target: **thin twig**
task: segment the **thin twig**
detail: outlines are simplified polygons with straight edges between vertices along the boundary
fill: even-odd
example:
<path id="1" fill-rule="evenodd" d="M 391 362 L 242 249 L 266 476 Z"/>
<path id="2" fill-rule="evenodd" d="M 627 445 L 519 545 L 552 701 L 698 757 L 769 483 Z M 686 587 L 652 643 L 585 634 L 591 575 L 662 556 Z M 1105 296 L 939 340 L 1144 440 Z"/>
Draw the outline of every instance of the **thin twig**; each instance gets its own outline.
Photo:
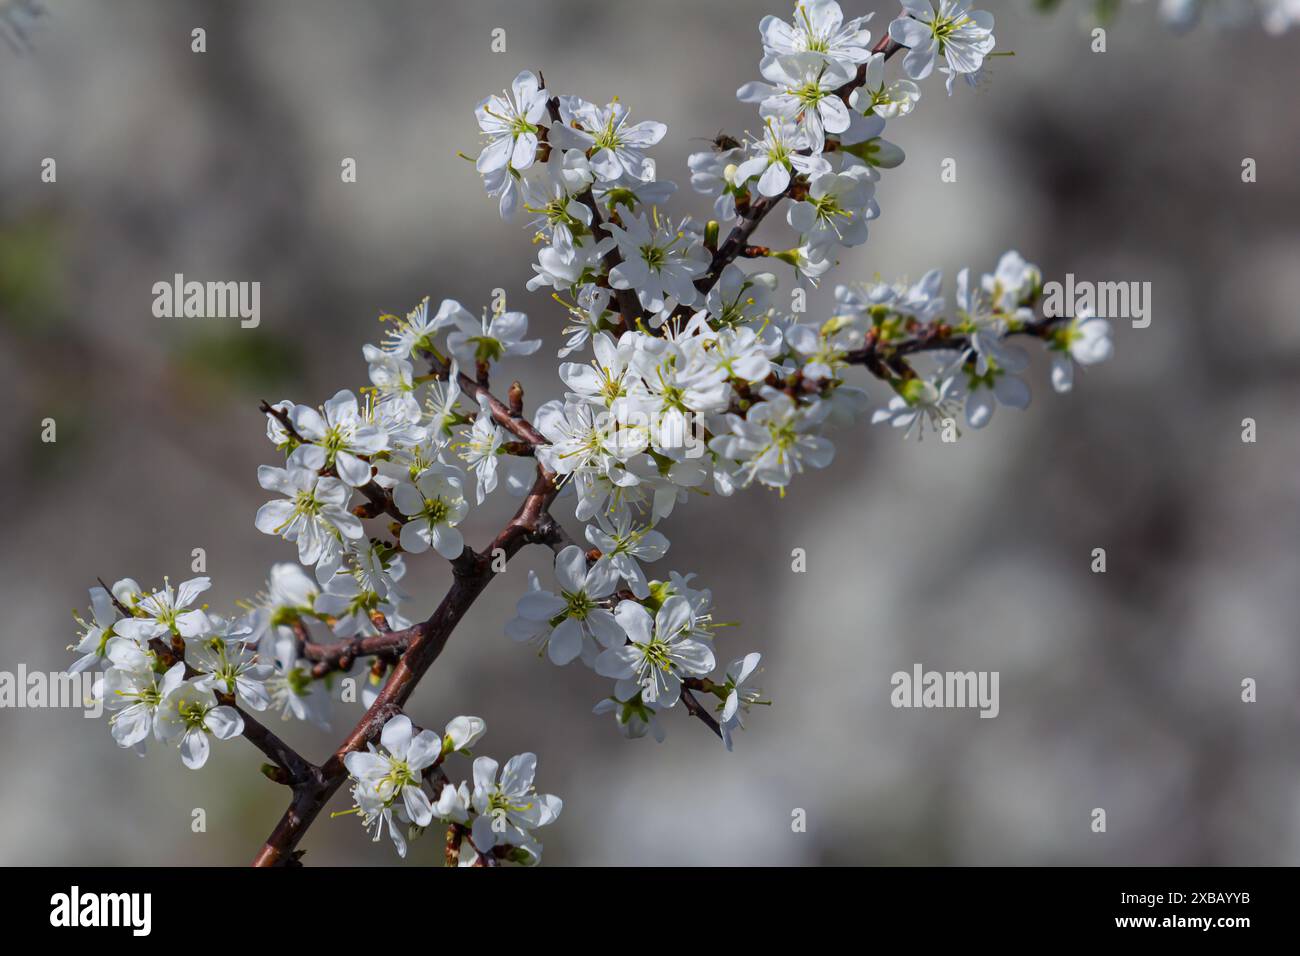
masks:
<path id="1" fill-rule="evenodd" d="M 721 728 L 717 721 L 704 706 L 700 704 L 691 691 L 684 685 L 681 690 L 681 700 L 689 714 L 701 720 L 719 739 L 723 739 Z"/>
<path id="2" fill-rule="evenodd" d="M 279 782 L 292 786 L 304 783 L 311 779 L 316 769 L 290 746 L 245 710 L 235 704 L 235 709 L 240 713 L 244 724 L 243 735 L 269 758 L 287 777 Z"/>
<path id="3" fill-rule="evenodd" d="M 862 365 L 879 378 L 886 381 L 908 376 L 903 358 L 908 355 L 937 351 L 953 351 L 964 352 L 972 347 L 968 335 L 954 333 L 952 326 L 942 320 L 917 325 L 905 338 L 887 341 L 882 341 L 871 335 L 864 347 L 847 353 L 844 360 L 849 364 Z M 1045 317 L 1026 323 L 1021 327 L 1007 333 L 1007 337 L 1026 336 L 1047 339 L 1055 328 L 1070 319 L 1062 317 Z"/>

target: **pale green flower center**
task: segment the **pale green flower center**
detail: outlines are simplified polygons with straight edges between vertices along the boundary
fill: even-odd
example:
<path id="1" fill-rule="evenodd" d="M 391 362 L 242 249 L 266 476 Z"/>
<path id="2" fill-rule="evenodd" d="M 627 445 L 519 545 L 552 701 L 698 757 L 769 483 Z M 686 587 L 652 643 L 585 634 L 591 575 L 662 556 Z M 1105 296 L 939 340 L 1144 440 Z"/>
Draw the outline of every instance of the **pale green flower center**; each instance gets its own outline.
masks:
<path id="1" fill-rule="evenodd" d="M 424 499 L 424 507 L 421 515 L 432 525 L 444 523 L 450 514 L 450 506 L 441 496 L 437 497 Z"/>
<path id="2" fill-rule="evenodd" d="M 327 461 L 332 465 L 338 452 L 347 450 L 350 444 L 351 434 L 351 429 L 346 430 L 340 425 L 336 424 L 329 429 L 320 444 L 327 454 Z"/>
<path id="3" fill-rule="evenodd" d="M 598 606 L 582 591 L 574 593 L 563 591 L 562 596 L 566 602 L 566 607 L 552 622 L 552 626 L 556 626 L 568 617 L 579 620 L 585 620 L 591 611 Z"/>
<path id="4" fill-rule="evenodd" d="M 941 53 L 946 45 L 947 41 L 951 35 L 972 21 L 969 17 L 964 15 L 959 17 L 936 18 L 930 25 L 932 35 L 939 41 Z"/>
<path id="5" fill-rule="evenodd" d="M 616 150 L 622 143 L 621 139 L 615 126 L 615 120 L 612 110 L 604 127 L 593 136 L 594 144 L 597 149 L 605 149 Z"/>
<path id="6" fill-rule="evenodd" d="M 506 813 L 523 811 L 531 808 L 531 802 L 525 803 L 512 803 L 512 796 L 497 788 L 489 795 L 488 806 L 488 814 L 493 815 L 498 811 Z"/>
<path id="7" fill-rule="evenodd" d="M 647 644 L 636 646 L 642 651 L 645 668 L 656 668 L 661 671 L 667 672 L 672 669 L 672 663 L 669 645 L 656 636 Z"/>
<path id="8" fill-rule="evenodd" d="M 178 703 L 177 711 L 179 718 L 188 730 L 205 730 L 205 718 L 209 708 L 200 701 L 183 700 Z"/>
<path id="9" fill-rule="evenodd" d="M 315 488 L 296 492 L 294 499 L 294 509 L 293 516 L 316 516 L 321 510 L 324 505 L 315 497 Z"/>
<path id="10" fill-rule="evenodd" d="M 388 773 L 381 780 L 377 786 L 377 790 L 383 791 L 385 783 L 391 785 L 391 792 L 397 794 L 404 786 L 413 785 L 417 782 L 415 774 L 410 768 L 405 760 L 399 760 L 390 756 L 390 765 Z"/>

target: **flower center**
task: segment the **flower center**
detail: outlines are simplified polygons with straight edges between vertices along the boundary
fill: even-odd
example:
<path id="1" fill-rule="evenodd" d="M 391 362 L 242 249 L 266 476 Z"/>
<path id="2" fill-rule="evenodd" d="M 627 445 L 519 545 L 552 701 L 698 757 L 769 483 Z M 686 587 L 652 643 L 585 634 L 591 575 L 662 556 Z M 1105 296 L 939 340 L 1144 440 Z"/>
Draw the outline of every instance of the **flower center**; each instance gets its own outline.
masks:
<path id="1" fill-rule="evenodd" d="M 616 150 L 621 144 L 621 139 L 615 127 L 615 119 L 612 109 L 604 127 L 593 136 L 594 144 L 597 149 L 605 149 Z"/>
<path id="2" fill-rule="evenodd" d="M 313 516 L 319 513 L 322 506 L 315 496 L 315 488 L 296 492 L 294 500 L 294 516 L 300 515 Z"/>
<path id="3" fill-rule="evenodd" d="M 414 784 L 416 780 L 415 775 L 404 760 L 400 760 L 390 757 L 390 768 L 388 774 L 381 780 L 377 789 L 383 792 L 386 784 L 391 788 L 390 792 L 395 794 L 405 786 Z"/>
<path id="4" fill-rule="evenodd" d="M 654 668 L 666 672 L 671 670 L 672 664 L 669 645 L 656 637 L 649 643 L 645 645 L 638 645 L 643 652 L 644 666 L 648 668 Z"/>
<path id="5" fill-rule="evenodd" d="M 204 730 L 204 718 L 207 712 L 207 708 L 203 703 L 196 701 L 182 700 L 178 705 L 178 715 L 188 730 Z"/>
<path id="6" fill-rule="evenodd" d="M 959 17 L 936 18 L 931 24 L 931 34 L 940 42 L 941 52 L 950 36 L 972 21 L 964 15 Z"/>
<path id="7" fill-rule="evenodd" d="M 810 82 L 792 91 L 792 95 L 807 108 L 815 108 L 820 101 L 826 97 L 827 91 L 823 90 L 817 82 Z"/>
<path id="8" fill-rule="evenodd" d="M 640 251 L 643 259 L 650 270 L 657 273 L 661 270 L 666 260 L 666 249 L 661 248 L 651 243 L 641 247 Z"/>
<path id="9" fill-rule="evenodd" d="M 441 497 L 425 498 L 422 515 L 432 526 L 446 521 L 450 510 L 448 505 Z"/>
<path id="10" fill-rule="evenodd" d="M 350 435 L 346 433 L 341 425 L 334 425 L 328 431 L 320 443 L 327 453 L 327 460 L 332 464 L 337 453 L 348 448 Z"/>
<path id="11" fill-rule="evenodd" d="M 575 593 L 565 591 L 561 592 L 566 602 L 565 610 L 552 621 L 553 625 L 560 623 L 567 618 L 573 618 L 579 620 L 585 620 L 591 611 L 596 608 L 596 604 L 582 591 Z"/>

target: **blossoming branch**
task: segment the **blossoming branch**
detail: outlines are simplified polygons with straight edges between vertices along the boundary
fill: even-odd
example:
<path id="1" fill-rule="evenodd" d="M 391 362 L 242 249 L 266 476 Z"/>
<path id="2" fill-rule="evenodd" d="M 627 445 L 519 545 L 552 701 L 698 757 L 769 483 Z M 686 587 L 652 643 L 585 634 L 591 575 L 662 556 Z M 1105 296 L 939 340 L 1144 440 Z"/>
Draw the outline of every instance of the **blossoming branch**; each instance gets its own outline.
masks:
<path id="1" fill-rule="evenodd" d="M 908 436 L 954 427 L 957 414 L 979 430 L 1001 405 L 1023 410 L 1030 402 L 1025 342 L 1047 348 L 1055 390 L 1071 389 L 1078 369 L 1110 357 L 1110 326 L 1100 317 L 1040 317 L 1041 271 L 1011 251 L 988 274 L 962 269 L 950 304 L 937 269 L 914 282 L 838 284 L 830 316 L 805 316 L 802 285 L 823 282 L 842 248 L 863 244 L 881 211 L 876 189 L 905 153 L 883 134 L 919 107 L 922 81 L 940 75 L 949 96 L 994 53 L 993 17 L 962 0 L 904 0 L 900 14 L 874 39 L 869 15 L 846 19 L 835 0 L 804 0 L 788 18 L 762 18 L 760 77 L 737 91 L 757 108 L 757 127 L 742 140 L 725 134 L 689 160 L 690 186 L 713 202 L 707 219 L 671 211 L 678 186 L 660 176 L 652 151 L 668 130 L 617 99 L 601 104 L 548 88 L 541 73 L 524 72 L 473 111 L 484 143 L 474 165 L 502 218 L 521 219 L 539 246 L 528 287 L 562 303 L 568 325 L 530 334 L 528 317 L 497 302 L 477 314 L 450 299 L 389 317 L 383 341 L 363 347 L 369 383 L 315 405 L 286 400 L 262 406 L 276 463 L 258 468 L 258 482 L 273 496 L 255 515 L 254 526 L 295 546 L 298 562 L 274 565 L 264 594 L 225 617 L 199 604 L 207 577 L 148 591 L 129 578 L 93 590 L 72 670 L 96 669 L 117 744 L 143 751 L 149 739 L 176 744 L 186 767 L 203 767 L 212 741 L 244 736 L 266 755 L 265 775 L 291 788 L 291 804 L 255 859 L 264 865 L 296 862 L 299 842 L 335 793 L 347 783 L 354 813 L 377 840 L 386 832 L 400 855 L 431 826 L 445 827 L 440 858 L 453 865 L 535 864 L 543 854 L 538 832 L 561 817 L 561 798 L 536 791 L 533 753 L 498 762 L 473 754 L 487 727 L 479 716 L 455 716 L 439 734 L 403 710 L 474 600 L 525 544 L 552 548 L 554 580 L 531 577 L 504 632 L 559 667 L 577 662 L 593 671 L 595 707 L 625 736 L 665 738 L 664 717 L 682 709 L 731 747 L 754 706 L 770 703 L 755 685 L 762 661 L 722 634 L 705 580 L 667 566 L 670 543 L 658 526 L 699 492 L 726 497 L 756 486 L 782 495 L 801 473 L 833 463 L 833 436 L 867 416 Z M 271 715 L 329 726 L 331 686 L 340 676 L 362 682 L 365 713 L 326 761 L 310 763 L 261 721 Z M 562 397 L 525 414 L 523 387 L 492 390 L 497 367 L 541 349 L 558 332 Z M 446 561 L 451 586 L 430 617 L 412 620 L 408 561 Z M 469 513 L 500 494 L 522 499 L 509 522 L 481 551 L 467 545 L 459 528 Z M 785 247 L 753 241 L 780 209 L 795 241 Z M 473 756 L 468 778 L 453 779 L 448 760 Z M 585 528 L 573 536 L 555 515 L 557 505 Z"/>

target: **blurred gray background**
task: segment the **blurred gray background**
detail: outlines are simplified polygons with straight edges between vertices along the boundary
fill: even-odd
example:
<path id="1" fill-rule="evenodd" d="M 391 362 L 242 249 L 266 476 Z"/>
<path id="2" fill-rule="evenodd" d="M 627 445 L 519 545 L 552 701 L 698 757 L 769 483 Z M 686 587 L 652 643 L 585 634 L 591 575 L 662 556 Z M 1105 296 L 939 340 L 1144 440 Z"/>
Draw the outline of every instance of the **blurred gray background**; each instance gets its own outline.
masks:
<path id="1" fill-rule="evenodd" d="M 564 816 L 543 835 L 549 864 L 1015 863 L 1294 864 L 1300 856 L 1299 594 L 1300 120 L 1295 107 L 1300 36 L 1163 29 L 1149 5 L 1127 8 L 1095 55 L 1082 8 L 1039 17 L 1025 0 L 991 2 L 1000 50 L 988 90 L 944 96 L 938 78 L 926 83 L 918 112 L 889 126 L 909 160 L 883 177 L 870 242 L 844 256 L 836 281 L 992 268 L 1003 249 L 1018 248 L 1048 276 L 1153 282 L 1152 327 L 1116 326 L 1117 358 L 1082 375 L 1071 395 L 1051 394 L 1042 362 L 1034 368 L 1035 403 L 952 445 L 908 443 L 866 423 L 838 435 L 835 466 L 796 482 L 784 503 L 758 490 L 732 500 L 700 497 L 671 517 L 669 567 L 700 572 L 730 628 L 718 644 L 723 661 L 759 649 L 773 706 L 755 713 L 732 754 L 680 710 L 667 714 L 668 742 L 626 741 L 590 709 L 609 683 L 577 665 L 557 670 L 501 634 L 540 550 L 526 551 L 475 607 L 410 705 L 415 721 L 435 726 L 462 712 L 487 718 L 487 754 L 539 753 L 539 785 L 564 797 Z M 706 211 L 684 169 L 694 138 L 758 128 L 734 88 L 757 75 L 759 17 L 790 12 L 785 1 L 713 3 L 114 2 L 46 0 L 50 14 L 26 56 L 0 47 L 0 425 L 5 536 L 0 559 L 0 669 L 59 669 L 94 578 L 186 579 L 192 547 L 207 549 L 214 610 L 257 592 L 272 561 L 293 559 L 292 547 L 255 531 L 256 465 L 272 460 L 257 399 L 315 401 L 366 382 L 360 347 L 380 335 L 375 316 L 448 295 L 477 310 L 500 285 L 547 341 L 541 353 L 498 372 L 524 382 L 529 410 L 562 391 L 553 370 L 563 316 L 546 295 L 524 292 L 532 250 L 519 224 L 502 223 L 459 151 L 478 151 L 472 106 L 524 68 L 542 68 L 551 88 L 603 102 L 617 93 L 639 116 L 669 123 L 658 167 L 686 191 L 680 210 Z M 77 711 L 0 710 L 0 863 L 246 863 L 286 806 L 286 792 L 256 773 L 262 756 L 242 740 L 216 746 L 207 769 L 190 773 L 165 745 L 138 760 Z M 1000 670 L 1001 715 L 892 709 L 889 676 L 918 662 L 939 670 Z M 151 285 L 174 275 L 262 282 L 262 324 L 153 318 Z M 353 818 L 321 819 L 305 839 L 306 863 L 395 863 L 391 845 L 372 846 Z M 360 710 L 337 704 L 335 734 L 285 724 L 283 734 L 313 760 L 325 756 Z M 480 547 L 510 511 L 502 495 L 470 519 L 466 536 Z M 426 611 L 445 588 L 445 568 L 429 559 L 411 569 Z M 440 860 L 433 840 L 413 847 L 408 866 Z M 358 159 L 359 183 L 340 183 L 341 158 Z M 43 157 L 58 159 L 58 184 L 38 181 Z M 1109 573 L 1089 572 L 1092 548 L 1107 548 Z M 57 418 L 58 444 L 39 442 L 42 418 Z M 958 159 L 958 183 L 939 183 L 943 158 Z M 489 53 L 491 28 L 507 29 L 507 53 Z M 791 573 L 791 548 L 807 549 L 809 573 Z M 1091 808 L 1107 809 L 1108 833 L 1089 831 Z M 1258 680 L 1259 702 L 1240 702 L 1242 678 Z M 208 833 L 190 833 L 192 808 L 206 808 Z M 207 54 L 189 51 L 193 27 L 207 29 Z M 1258 161 L 1258 183 L 1240 182 L 1245 156 Z M 1239 440 L 1246 416 L 1258 420 L 1258 443 Z M 895 8 L 880 3 L 872 31 L 879 36 Z M 808 832 L 791 833 L 792 809 L 807 810 Z"/>

